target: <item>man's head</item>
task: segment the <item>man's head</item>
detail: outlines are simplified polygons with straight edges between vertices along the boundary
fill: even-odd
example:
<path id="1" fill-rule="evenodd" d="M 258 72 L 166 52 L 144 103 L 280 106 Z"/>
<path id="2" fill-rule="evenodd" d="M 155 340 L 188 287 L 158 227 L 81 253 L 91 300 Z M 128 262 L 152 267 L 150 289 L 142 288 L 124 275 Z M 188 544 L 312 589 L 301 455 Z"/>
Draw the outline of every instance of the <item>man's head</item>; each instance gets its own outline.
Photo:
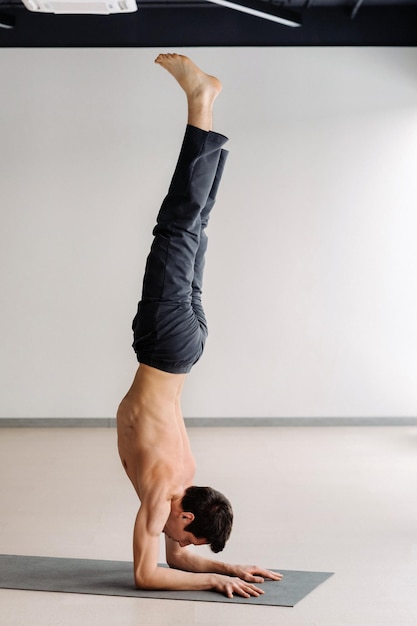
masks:
<path id="1" fill-rule="evenodd" d="M 192 521 L 183 529 L 191 533 L 198 539 L 205 539 L 206 543 L 210 544 L 211 550 L 216 553 L 222 551 L 230 535 L 233 521 L 233 511 L 230 503 L 224 495 L 210 487 L 203 487 L 191 486 L 186 490 L 181 502 L 182 508 L 184 512 L 191 513 L 193 517 Z"/>

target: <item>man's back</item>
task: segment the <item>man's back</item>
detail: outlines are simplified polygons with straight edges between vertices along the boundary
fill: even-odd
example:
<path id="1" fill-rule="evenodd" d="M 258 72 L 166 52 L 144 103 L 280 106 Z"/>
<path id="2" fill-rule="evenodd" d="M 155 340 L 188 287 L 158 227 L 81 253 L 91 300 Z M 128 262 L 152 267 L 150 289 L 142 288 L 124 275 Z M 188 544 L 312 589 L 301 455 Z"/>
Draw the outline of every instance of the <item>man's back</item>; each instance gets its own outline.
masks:
<path id="1" fill-rule="evenodd" d="M 149 490 L 157 490 L 169 500 L 183 493 L 186 488 L 191 485 L 195 469 L 195 465 L 180 408 L 180 395 L 186 375 L 170 374 L 142 364 L 138 369 L 132 386 L 118 408 L 117 420 L 119 453 L 124 467 L 141 501 Z"/>

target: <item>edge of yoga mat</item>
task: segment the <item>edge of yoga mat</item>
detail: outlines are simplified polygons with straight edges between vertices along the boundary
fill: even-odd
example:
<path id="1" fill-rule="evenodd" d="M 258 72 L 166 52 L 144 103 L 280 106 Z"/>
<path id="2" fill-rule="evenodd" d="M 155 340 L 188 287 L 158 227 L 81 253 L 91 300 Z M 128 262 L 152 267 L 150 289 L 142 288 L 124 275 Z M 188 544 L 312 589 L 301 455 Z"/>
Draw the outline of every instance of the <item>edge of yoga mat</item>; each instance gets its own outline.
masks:
<path id="1" fill-rule="evenodd" d="M 241 603 L 274 606 L 292 607 L 329 578 L 334 573 L 286 570 L 271 570 L 281 572 L 284 576 L 280 582 L 266 580 L 262 587 L 265 593 L 258 597 L 244 598 L 237 596 L 230 599 L 214 591 L 173 591 L 141 590 L 135 588 L 133 581 L 133 566 L 131 562 L 102 560 L 11 555 L 2 554 L 0 558 L 0 588 L 11 589 L 68 593 L 146 598 L 214 602 Z"/>

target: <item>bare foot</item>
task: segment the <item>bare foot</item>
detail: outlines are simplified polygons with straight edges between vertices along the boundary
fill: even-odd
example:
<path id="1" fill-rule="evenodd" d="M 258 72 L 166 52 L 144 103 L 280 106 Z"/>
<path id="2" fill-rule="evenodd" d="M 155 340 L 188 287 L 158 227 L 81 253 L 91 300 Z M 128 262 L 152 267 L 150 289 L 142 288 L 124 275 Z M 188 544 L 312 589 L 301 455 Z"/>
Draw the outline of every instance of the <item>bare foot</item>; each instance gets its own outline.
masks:
<path id="1" fill-rule="evenodd" d="M 188 100 L 199 100 L 203 99 L 212 103 L 222 89 L 222 84 L 216 77 L 208 75 L 200 69 L 187 57 L 183 55 L 167 53 L 169 54 L 160 54 L 155 60 L 155 62 L 165 68 L 177 81 L 186 93 Z"/>

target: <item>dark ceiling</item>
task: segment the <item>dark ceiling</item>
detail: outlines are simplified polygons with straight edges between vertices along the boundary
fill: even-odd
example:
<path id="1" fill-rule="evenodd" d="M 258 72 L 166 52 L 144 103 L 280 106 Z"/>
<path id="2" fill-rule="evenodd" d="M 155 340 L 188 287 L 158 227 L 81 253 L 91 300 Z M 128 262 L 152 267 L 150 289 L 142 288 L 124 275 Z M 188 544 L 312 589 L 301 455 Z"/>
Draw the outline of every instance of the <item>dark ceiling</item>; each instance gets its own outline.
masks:
<path id="1" fill-rule="evenodd" d="M 83 15 L 59 15 L 34 13 L 26 9 L 20 0 L 0 0 L 0 13 L 15 19 L 15 27 L 11 29 L 0 28 L 0 47 L 154 47 L 225 46 L 417 46 L 417 0 L 293 0 L 271 1 L 278 7 L 296 10 L 302 14 L 303 26 L 296 28 L 281 25 L 213 4 L 204 0 L 137 0 L 139 10 L 135 13 L 105 16 Z"/>

